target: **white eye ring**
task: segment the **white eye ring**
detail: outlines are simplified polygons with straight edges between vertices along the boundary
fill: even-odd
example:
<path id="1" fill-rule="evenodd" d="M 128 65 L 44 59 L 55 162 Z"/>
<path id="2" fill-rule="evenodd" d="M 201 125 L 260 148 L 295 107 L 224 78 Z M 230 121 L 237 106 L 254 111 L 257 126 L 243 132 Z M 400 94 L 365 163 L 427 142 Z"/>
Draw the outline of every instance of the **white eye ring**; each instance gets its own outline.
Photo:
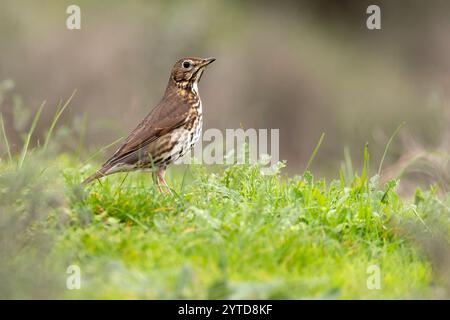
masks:
<path id="1" fill-rule="evenodd" d="M 192 67 L 192 61 L 188 60 L 184 60 L 182 64 L 183 68 L 188 69 Z"/>

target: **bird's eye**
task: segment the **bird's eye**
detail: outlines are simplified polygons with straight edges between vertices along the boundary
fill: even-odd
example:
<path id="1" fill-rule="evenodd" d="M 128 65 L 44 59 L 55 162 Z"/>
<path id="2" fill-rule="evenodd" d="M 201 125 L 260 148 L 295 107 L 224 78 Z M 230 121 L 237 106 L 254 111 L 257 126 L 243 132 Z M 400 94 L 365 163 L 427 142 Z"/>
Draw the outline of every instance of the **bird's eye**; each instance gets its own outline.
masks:
<path id="1" fill-rule="evenodd" d="M 182 65 L 184 67 L 182 68 L 189 69 L 191 66 L 191 62 L 186 60 L 187 61 L 184 61 Z"/>

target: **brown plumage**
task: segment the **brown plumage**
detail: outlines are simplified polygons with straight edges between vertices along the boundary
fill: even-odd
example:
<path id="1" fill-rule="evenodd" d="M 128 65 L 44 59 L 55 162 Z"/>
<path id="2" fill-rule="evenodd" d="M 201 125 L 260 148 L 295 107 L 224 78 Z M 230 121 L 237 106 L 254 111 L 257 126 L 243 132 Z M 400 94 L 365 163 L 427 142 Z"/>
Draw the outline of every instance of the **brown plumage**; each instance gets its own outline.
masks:
<path id="1" fill-rule="evenodd" d="M 202 107 L 197 85 L 206 66 L 213 62 L 214 58 L 205 59 L 192 57 L 188 57 L 175 62 L 164 96 L 159 103 L 130 134 L 116 152 L 103 165 L 98 171 L 83 181 L 83 185 L 112 173 L 144 169 L 152 169 L 155 182 L 161 192 L 163 184 L 170 193 L 164 178 L 165 169 L 171 163 L 181 157 L 192 148 L 201 135 L 202 121 Z"/>

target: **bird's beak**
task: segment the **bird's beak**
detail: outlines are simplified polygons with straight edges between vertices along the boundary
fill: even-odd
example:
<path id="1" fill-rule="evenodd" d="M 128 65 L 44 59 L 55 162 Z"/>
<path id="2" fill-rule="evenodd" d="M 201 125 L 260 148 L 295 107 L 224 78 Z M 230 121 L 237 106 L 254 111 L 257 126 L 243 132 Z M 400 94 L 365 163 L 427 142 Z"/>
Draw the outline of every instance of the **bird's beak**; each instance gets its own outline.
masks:
<path id="1" fill-rule="evenodd" d="M 196 81 L 199 82 L 201 78 L 206 67 L 207 66 L 216 60 L 214 57 L 210 57 L 212 58 L 207 58 L 202 60 L 202 61 L 197 67 L 195 72 L 196 74 Z"/>
<path id="2" fill-rule="evenodd" d="M 214 57 L 210 57 L 212 58 L 207 58 L 202 61 L 201 66 L 201 67 L 205 67 L 210 64 L 216 60 Z"/>

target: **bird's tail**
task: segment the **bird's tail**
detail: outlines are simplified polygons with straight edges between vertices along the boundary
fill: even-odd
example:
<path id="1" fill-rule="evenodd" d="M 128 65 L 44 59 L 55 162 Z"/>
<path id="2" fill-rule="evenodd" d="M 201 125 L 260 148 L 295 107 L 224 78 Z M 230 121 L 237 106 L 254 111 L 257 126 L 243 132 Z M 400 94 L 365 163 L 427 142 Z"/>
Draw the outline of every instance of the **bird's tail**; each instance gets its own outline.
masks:
<path id="1" fill-rule="evenodd" d="M 82 182 L 82 185 L 86 185 L 93 181 L 97 179 L 99 179 L 109 174 L 107 172 L 109 168 L 105 166 L 87 178 Z"/>

